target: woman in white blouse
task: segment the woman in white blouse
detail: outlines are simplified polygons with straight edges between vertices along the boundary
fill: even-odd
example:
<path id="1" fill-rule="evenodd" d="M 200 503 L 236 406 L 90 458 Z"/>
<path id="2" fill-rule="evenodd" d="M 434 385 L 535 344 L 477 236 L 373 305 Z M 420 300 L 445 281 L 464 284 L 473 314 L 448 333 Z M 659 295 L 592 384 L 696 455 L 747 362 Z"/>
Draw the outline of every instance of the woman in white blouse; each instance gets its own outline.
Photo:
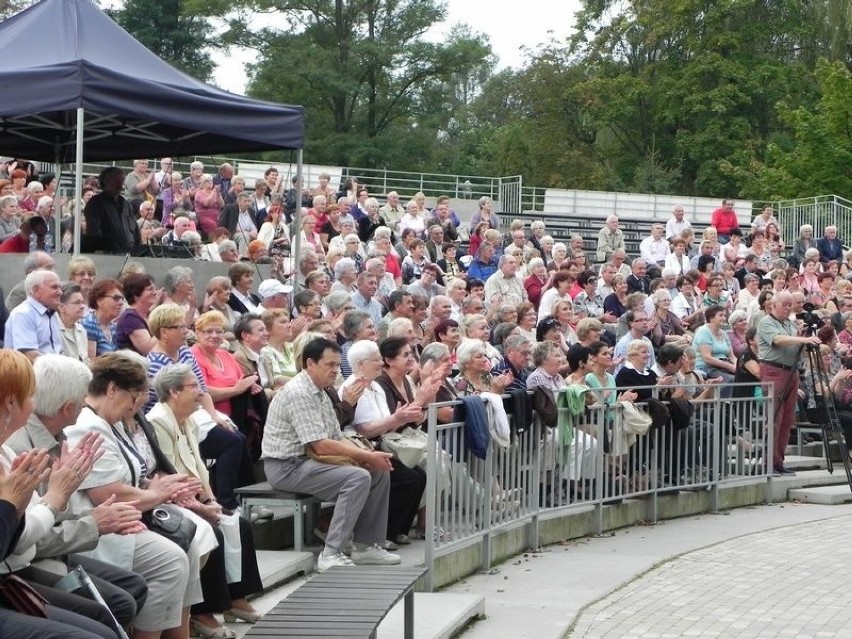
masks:
<path id="1" fill-rule="evenodd" d="M 352 425 L 357 432 L 373 442 L 377 448 L 382 435 L 402 429 L 406 424 L 420 422 L 423 416 L 423 407 L 416 403 L 400 404 L 392 414 L 388 405 L 385 392 L 375 381 L 383 372 L 383 361 L 377 343 L 369 340 L 362 340 L 354 343 L 348 351 L 348 360 L 353 372 L 341 387 L 341 395 L 347 387 L 355 385 L 363 386 L 364 390 L 357 403 Z M 419 467 L 409 468 L 393 457 L 389 501 L 387 539 L 395 544 L 410 544 L 408 533 L 418 510 L 426 484 L 426 473 Z"/>

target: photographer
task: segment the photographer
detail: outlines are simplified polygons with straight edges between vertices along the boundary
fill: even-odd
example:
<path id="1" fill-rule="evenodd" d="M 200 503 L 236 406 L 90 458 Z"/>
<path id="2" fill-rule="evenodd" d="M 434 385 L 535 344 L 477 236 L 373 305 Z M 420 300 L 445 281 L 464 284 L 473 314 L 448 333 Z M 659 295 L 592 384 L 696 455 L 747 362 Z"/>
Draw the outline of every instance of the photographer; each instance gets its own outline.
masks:
<path id="1" fill-rule="evenodd" d="M 774 416 L 774 435 L 773 472 L 777 475 L 791 475 L 796 473 L 784 467 L 784 455 L 790 432 L 792 428 L 798 394 L 798 361 L 803 348 L 820 345 L 819 337 L 814 336 L 799 336 L 795 320 L 790 315 L 793 303 L 792 296 L 786 292 L 779 292 L 773 299 L 771 312 L 760 320 L 757 326 L 758 355 L 760 363 L 761 380 L 766 383 L 774 383 L 771 390 L 775 403 Z"/>

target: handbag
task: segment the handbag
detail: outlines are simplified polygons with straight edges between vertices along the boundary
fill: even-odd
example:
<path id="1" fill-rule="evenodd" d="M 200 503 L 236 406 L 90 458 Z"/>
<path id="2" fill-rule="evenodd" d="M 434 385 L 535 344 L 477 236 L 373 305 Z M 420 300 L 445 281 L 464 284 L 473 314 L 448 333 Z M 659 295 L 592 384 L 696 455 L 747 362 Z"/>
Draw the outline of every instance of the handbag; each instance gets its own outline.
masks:
<path id="1" fill-rule="evenodd" d="M 356 466 L 361 467 L 362 465 L 353 458 L 347 455 L 336 454 L 334 455 L 318 455 L 309 444 L 305 446 L 305 454 L 311 459 L 318 462 L 332 465 L 349 466 Z M 374 449 L 369 440 L 356 433 L 344 433 L 344 437 L 358 448 L 372 452 Z"/>
<path id="2" fill-rule="evenodd" d="M 148 529 L 168 539 L 180 547 L 184 552 L 188 551 L 196 533 L 197 527 L 194 521 L 185 516 L 178 507 L 172 504 L 164 503 L 143 514 L 142 520 Z"/>
<path id="3" fill-rule="evenodd" d="M 46 606 L 48 602 L 28 583 L 14 574 L 8 574 L 0 579 L 0 598 L 8 608 L 33 617 L 47 618 Z"/>
<path id="4" fill-rule="evenodd" d="M 426 454 L 428 443 L 428 438 L 425 432 L 418 428 L 406 427 L 403 431 L 387 433 L 381 437 L 381 446 L 384 451 L 390 453 L 409 469 L 419 466 Z"/>

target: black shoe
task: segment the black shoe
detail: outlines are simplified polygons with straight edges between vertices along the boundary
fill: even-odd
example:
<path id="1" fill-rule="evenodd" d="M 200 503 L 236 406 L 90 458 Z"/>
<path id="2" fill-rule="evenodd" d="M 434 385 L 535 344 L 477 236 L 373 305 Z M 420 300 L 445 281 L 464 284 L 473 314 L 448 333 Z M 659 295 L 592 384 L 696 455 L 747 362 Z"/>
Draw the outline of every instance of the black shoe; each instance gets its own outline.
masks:
<path id="1" fill-rule="evenodd" d="M 792 470 L 788 469 L 782 465 L 778 465 L 773 468 L 773 475 L 780 476 L 795 476 L 796 472 Z"/>

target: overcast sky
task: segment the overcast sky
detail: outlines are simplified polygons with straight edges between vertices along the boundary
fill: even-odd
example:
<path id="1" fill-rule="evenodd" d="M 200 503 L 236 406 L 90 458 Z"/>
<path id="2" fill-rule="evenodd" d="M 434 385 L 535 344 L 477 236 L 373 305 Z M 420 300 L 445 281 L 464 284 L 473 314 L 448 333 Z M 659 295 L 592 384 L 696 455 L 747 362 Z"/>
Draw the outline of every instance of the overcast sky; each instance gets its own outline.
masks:
<path id="1" fill-rule="evenodd" d="M 518 2 L 502 2 L 496 3 L 492 0 L 448 0 L 448 18 L 445 24 L 435 30 L 435 38 L 441 37 L 453 24 L 466 23 L 476 31 L 486 34 L 489 38 L 492 49 L 499 59 L 499 66 L 516 68 L 525 64 L 526 56 L 523 47 L 533 50 L 553 37 L 562 42 L 573 30 L 575 12 L 580 8 L 581 0 L 522 0 Z M 232 51 L 227 55 L 215 54 L 214 59 L 219 66 L 215 82 L 224 89 L 237 93 L 244 93 L 246 78 L 244 71 L 245 66 L 253 61 L 253 55 L 244 51 Z"/>

